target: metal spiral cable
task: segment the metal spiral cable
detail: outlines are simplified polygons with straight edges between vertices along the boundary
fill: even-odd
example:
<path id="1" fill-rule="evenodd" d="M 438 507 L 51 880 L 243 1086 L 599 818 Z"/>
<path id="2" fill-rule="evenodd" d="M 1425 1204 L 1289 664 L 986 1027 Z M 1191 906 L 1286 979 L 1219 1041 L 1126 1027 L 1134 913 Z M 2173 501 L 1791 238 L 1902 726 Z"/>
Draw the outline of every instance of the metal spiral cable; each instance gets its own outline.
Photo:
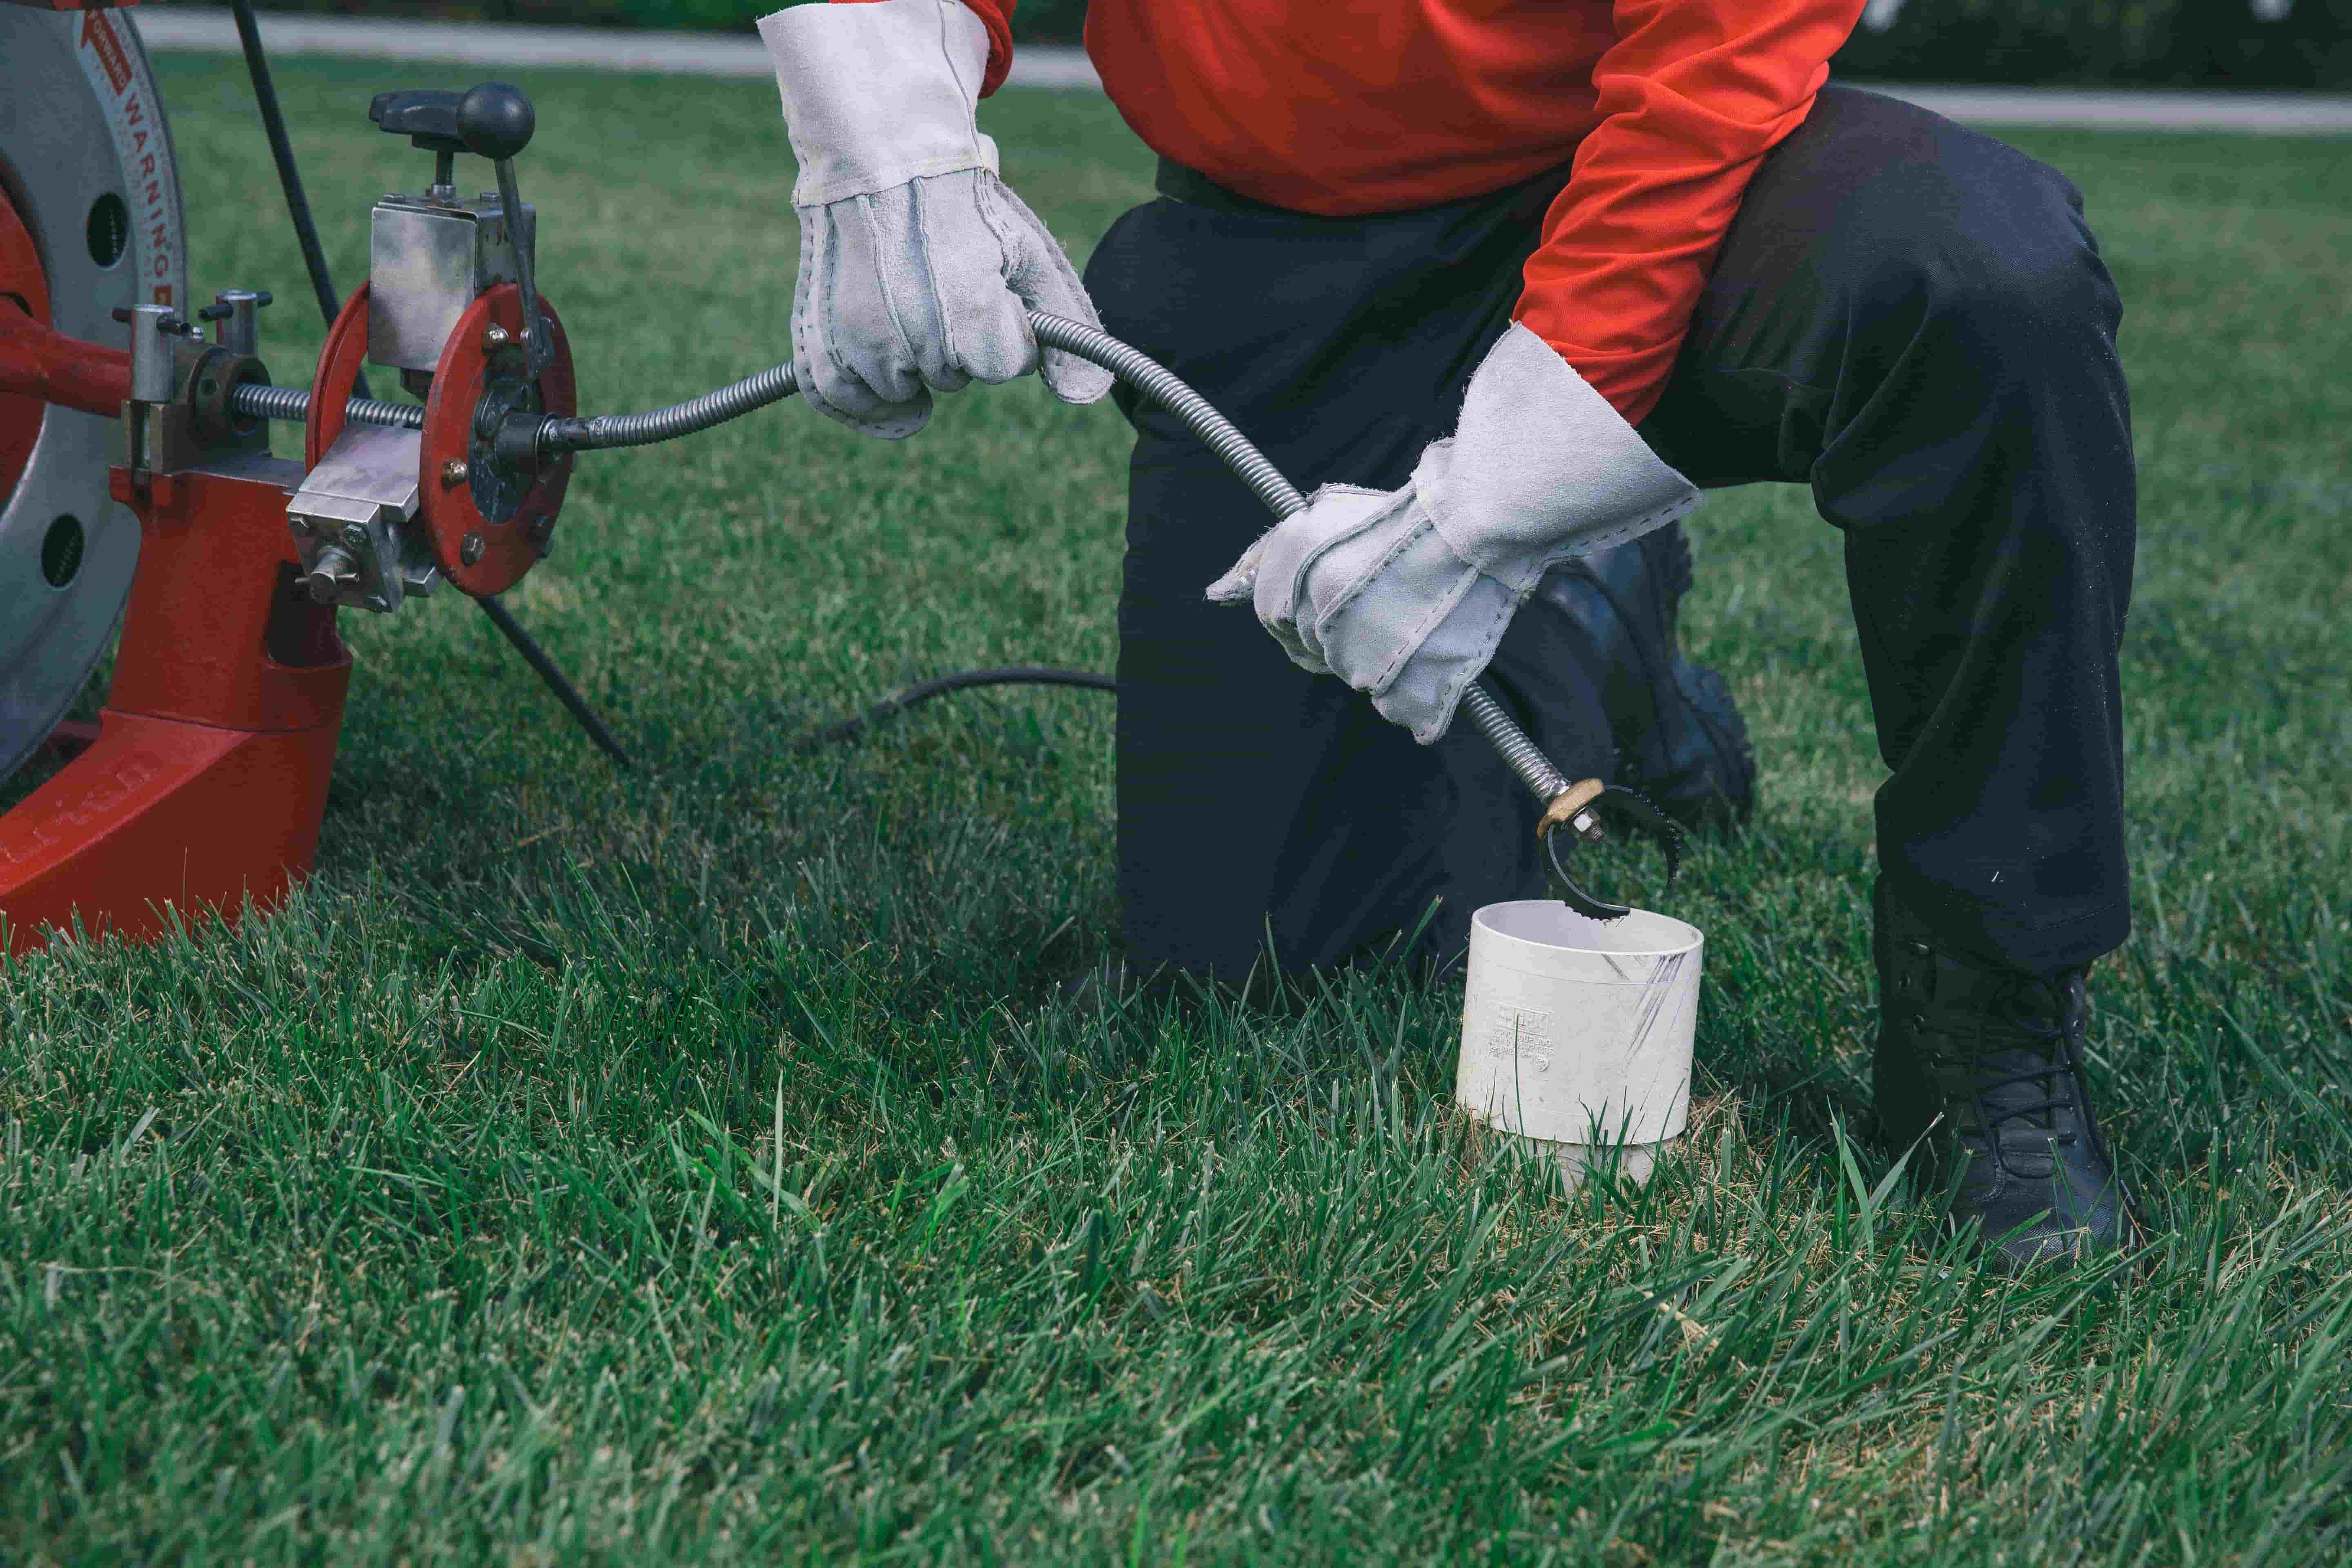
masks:
<path id="1" fill-rule="evenodd" d="M 1180 377 L 1141 352 L 1099 330 L 1042 311 L 1030 318 L 1039 342 L 1074 353 L 1108 370 L 1140 395 L 1174 415 L 1280 518 L 1305 509 L 1307 500 L 1254 444 Z M 1570 787 L 1562 775 L 1481 682 L 1473 681 L 1464 691 L 1460 708 L 1538 800 L 1548 803 Z"/>
<path id="2" fill-rule="evenodd" d="M 538 448 L 541 455 L 646 445 L 694 434 L 790 396 L 799 390 L 793 365 L 788 362 L 683 403 L 643 413 L 548 419 L 538 430 Z"/>
<path id="3" fill-rule="evenodd" d="M 1246 437 L 1210 404 L 1173 373 L 1137 349 L 1096 328 L 1040 311 L 1029 318 L 1039 342 L 1097 363 L 1180 419 L 1281 519 L 1306 508 L 1307 499 Z"/>
<path id="4" fill-rule="evenodd" d="M 1503 760 L 1539 802 L 1548 803 L 1569 789 L 1570 784 L 1527 734 L 1507 714 L 1481 682 L 1474 681 L 1464 691 L 1460 709 L 1495 748 Z"/>
<path id="5" fill-rule="evenodd" d="M 1038 342 L 1100 365 L 1140 395 L 1176 416 L 1278 517 L 1286 518 L 1306 508 L 1306 498 L 1244 435 L 1179 376 L 1138 349 L 1093 326 L 1040 311 L 1030 318 Z M 694 434 L 783 399 L 800 390 L 793 368 L 788 362 L 680 404 L 642 413 L 543 419 L 530 437 L 540 455 L 647 445 Z M 1485 687 L 1475 680 L 1464 690 L 1461 710 L 1538 800 L 1548 802 L 1568 789 L 1569 784 Z M 231 393 L 230 407 L 249 416 L 288 420 L 307 419 L 310 394 L 300 389 L 247 384 Z M 421 428 L 422 408 L 355 397 L 346 405 L 347 419 Z M 959 685 L 951 677 L 892 700 L 882 708 L 892 712 Z M 1006 678 L 1068 679 L 1070 672 L 989 672 L 994 684 Z M 883 710 L 851 727 L 861 728 Z"/>
<path id="6" fill-rule="evenodd" d="M 792 365 L 784 363 L 681 404 L 642 413 L 546 419 L 537 428 L 538 447 L 542 454 L 646 445 L 694 434 L 790 396 L 799 389 Z M 228 400 L 232 411 L 247 416 L 293 422 L 307 421 L 310 396 L 307 389 L 247 382 L 234 389 Z M 421 406 L 353 396 L 345 405 L 348 421 L 421 429 L 425 414 Z"/>
<path id="7" fill-rule="evenodd" d="M 307 422 L 311 394 L 305 388 L 246 382 L 233 389 L 227 402 L 232 412 L 250 417 L 293 422 Z M 422 429 L 425 411 L 421 406 L 354 396 L 346 403 L 345 419 L 358 423 Z"/>

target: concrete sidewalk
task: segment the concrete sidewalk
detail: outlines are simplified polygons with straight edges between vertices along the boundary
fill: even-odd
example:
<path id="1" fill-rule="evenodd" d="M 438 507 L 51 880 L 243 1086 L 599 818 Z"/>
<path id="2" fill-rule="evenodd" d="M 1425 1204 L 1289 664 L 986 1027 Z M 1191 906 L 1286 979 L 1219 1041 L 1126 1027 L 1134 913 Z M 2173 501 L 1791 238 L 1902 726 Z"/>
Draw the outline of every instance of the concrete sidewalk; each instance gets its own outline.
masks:
<path id="1" fill-rule="evenodd" d="M 770 65 L 758 40 L 744 36 L 526 26 L 264 13 L 259 19 L 264 43 L 274 57 L 327 53 L 462 66 L 467 79 L 515 68 L 583 68 L 713 77 L 768 79 Z M 1985 125 L 2059 125 L 2285 134 L 2352 134 L 2352 95 L 2197 92 L 1938 86 L 1868 82 L 1859 84 L 1968 122 Z M 225 8 L 149 4 L 130 10 L 150 47 L 157 51 L 235 52 L 238 47 L 231 13 Z M 1100 91 L 1099 80 L 1082 50 L 1040 47 L 1016 52 L 1009 87 Z"/>
<path id="2" fill-rule="evenodd" d="M 315 55 L 356 56 L 466 66 L 468 79 L 516 68 L 576 68 L 725 78 L 771 79 L 772 70 L 761 45 L 751 36 L 379 19 L 264 12 L 257 16 L 264 45 L 273 58 Z M 147 4 L 129 9 L 151 51 L 236 52 L 239 49 L 232 12 L 222 7 Z M 1036 48 L 1020 51 L 1008 86 L 1100 91 L 1100 81 L 1081 49 Z"/>

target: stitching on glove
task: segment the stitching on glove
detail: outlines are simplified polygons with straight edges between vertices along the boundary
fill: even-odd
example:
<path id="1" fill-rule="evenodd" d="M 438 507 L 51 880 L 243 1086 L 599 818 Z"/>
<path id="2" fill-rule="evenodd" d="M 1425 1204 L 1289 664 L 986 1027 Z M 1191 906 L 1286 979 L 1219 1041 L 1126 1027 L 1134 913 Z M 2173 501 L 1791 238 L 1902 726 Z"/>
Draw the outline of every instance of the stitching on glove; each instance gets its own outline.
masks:
<path id="1" fill-rule="evenodd" d="M 1009 289 L 1013 287 L 1016 270 L 1014 258 L 1021 251 L 1015 237 L 1000 218 L 992 187 L 1000 184 L 992 175 L 975 179 L 975 206 L 984 225 L 997 242 L 999 249 L 998 275 Z"/>
<path id="2" fill-rule="evenodd" d="M 1339 590 L 1328 604 L 1316 605 L 1318 632 L 1353 603 L 1379 575 L 1408 552 L 1422 537 L 1434 532 L 1433 525 L 1423 512 L 1419 522 L 1404 530 L 1380 556 Z M 1376 524 L 1389 521 L 1393 514 L 1385 510 L 1374 514 L 1362 527 L 1328 543 L 1317 553 L 1317 562 L 1339 544 L 1361 536 Z"/>
<path id="3" fill-rule="evenodd" d="M 873 196 L 854 197 L 855 210 L 866 226 L 869 237 L 867 250 L 877 298 L 881 301 L 893 342 L 899 351 L 904 363 L 912 369 L 919 385 L 923 379 L 919 356 L 904 326 L 905 312 L 898 296 L 892 289 L 890 274 L 883 263 L 885 237 Z M 866 384 L 879 403 L 897 402 L 883 388 Z M 845 374 L 849 374 L 846 364 L 842 364 Z M 913 192 L 908 194 L 911 207 Z"/>
<path id="4" fill-rule="evenodd" d="M 1318 640 L 1320 626 L 1329 614 L 1334 614 L 1363 582 L 1361 578 L 1341 589 L 1341 601 L 1326 609 L 1316 601 L 1309 576 L 1331 552 L 1363 536 L 1396 518 L 1401 511 L 1409 511 L 1412 495 L 1409 489 L 1392 493 L 1397 504 L 1373 509 L 1352 525 L 1317 543 L 1301 560 L 1294 574 L 1291 601 L 1294 606 L 1303 601 L 1315 616 Z M 1277 525 L 1277 531 L 1310 515 L 1311 508 Z M 1383 565 L 1395 557 L 1393 548 L 1380 563 Z M 1370 491 L 1363 493 L 1388 498 L 1391 492 Z"/>
<path id="5" fill-rule="evenodd" d="M 825 296 L 824 304 L 829 309 L 839 290 L 830 286 L 838 259 L 837 219 L 832 209 L 826 208 L 820 215 L 825 232 L 818 247 L 819 289 Z M 819 331 L 813 326 L 815 346 L 822 355 L 824 364 L 843 381 L 862 384 L 837 350 L 831 333 Z M 854 197 L 851 201 L 863 201 L 865 197 Z"/>
<path id="6" fill-rule="evenodd" d="M 1563 563 L 1594 553 L 1647 533 L 1694 510 L 1704 500 L 1703 495 L 1677 500 L 1656 511 L 1596 534 L 1580 535 L 1577 541 L 1578 548 L 1549 554 L 1538 562 L 1534 578 L 1521 593 L 1522 597 L 1530 593 L 1544 573 Z"/>
<path id="7" fill-rule="evenodd" d="M 1436 628 L 1459 606 L 1482 574 L 1477 567 L 1465 564 L 1460 576 L 1426 615 L 1409 630 L 1388 665 L 1365 690 L 1385 694 L 1421 650 Z M 1503 610 L 1498 619 L 1506 626 L 1516 605 L 1510 605 Z"/>
<path id="8" fill-rule="evenodd" d="M 874 406 L 863 414 L 850 412 L 830 399 L 819 397 L 820 405 L 856 428 L 889 438 L 901 438 L 918 433 L 928 421 L 928 410 L 919 407 L 913 413 L 877 417 L 877 411 L 897 404 L 856 374 L 836 350 L 830 335 L 817 339 L 824 359 L 845 384 L 864 387 Z M 873 222 L 872 197 L 858 195 L 841 205 L 853 205 L 856 214 L 866 221 L 875 241 L 867 247 L 876 270 L 877 292 L 894 339 L 910 364 L 915 358 L 899 321 L 899 314 L 880 268 L 879 226 Z M 819 216 L 824 226 L 818 272 L 820 289 L 829 283 L 838 255 L 835 209 L 828 206 Z"/>
<path id="9" fill-rule="evenodd" d="M 1518 602 L 1515 599 L 1507 602 L 1490 626 L 1491 639 L 1486 642 L 1487 652 L 1484 658 L 1465 661 L 1454 678 L 1442 688 L 1439 710 L 1432 724 L 1413 732 L 1418 743 L 1427 744 L 1443 735 L 1451 723 L 1464 691 L 1488 666 Z"/>
<path id="10" fill-rule="evenodd" d="M 908 187 L 910 253 L 919 270 L 919 284 L 929 300 L 933 319 L 937 324 L 939 351 L 937 366 L 926 366 L 909 339 L 907 343 L 919 378 L 939 390 L 952 391 L 968 384 L 973 378 L 971 355 L 962 342 L 964 331 L 961 316 L 950 310 L 949 294 L 941 281 L 928 235 L 929 217 L 929 181 L 909 181 Z"/>
<path id="11" fill-rule="evenodd" d="M 791 323 L 803 398 L 819 410 L 840 421 L 849 417 L 824 395 L 817 373 L 820 363 L 830 359 L 824 344 L 815 339 L 814 322 L 821 317 L 821 307 L 815 297 L 822 261 L 818 232 L 827 220 L 820 208 L 801 213 L 801 255 L 795 302 Z"/>
<path id="12" fill-rule="evenodd" d="M 1021 224 L 1008 204 L 1017 205 L 1017 198 L 992 174 L 981 170 L 973 173 L 974 204 L 982 223 L 999 246 L 998 275 L 1008 294 L 1020 302 L 1021 308 L 1013 312 L 1028 351 L 1029 369 L 1044 376 L 1046 351 L 1038 343 L 1028 320 L 1029 307 L 1039 291 L 1034 274 L 1042 268 L 1036 247 L 1036 235 Z"/>

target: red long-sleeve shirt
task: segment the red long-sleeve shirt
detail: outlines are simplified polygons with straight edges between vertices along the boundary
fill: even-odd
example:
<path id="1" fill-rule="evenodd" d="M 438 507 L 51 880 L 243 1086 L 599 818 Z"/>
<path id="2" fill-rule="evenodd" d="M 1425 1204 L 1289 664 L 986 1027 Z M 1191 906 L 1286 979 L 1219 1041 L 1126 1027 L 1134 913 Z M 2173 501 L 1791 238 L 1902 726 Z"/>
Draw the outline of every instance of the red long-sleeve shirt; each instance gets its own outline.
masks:
<path id="1" fill-rule="evenodd" d="M 1660 393 L 1717 248 L 1759 159 L 1805 120 L 1832 54 L 1855 26 L 1864 0 L 1091 0 L 1086 43 L 1115 106 L 1150 147 L 1242 195 L 1286 207 L 1334 216 L 1398 210 L 1486 194 L 1573 159 L 1571 180 L 1548 211 L 1516 312 L 1632 421 L 1646 415 Z M 1018 0 L 965 0 L 990 30 L 992 91 L 1010 62 L 1009 16 Z"/>

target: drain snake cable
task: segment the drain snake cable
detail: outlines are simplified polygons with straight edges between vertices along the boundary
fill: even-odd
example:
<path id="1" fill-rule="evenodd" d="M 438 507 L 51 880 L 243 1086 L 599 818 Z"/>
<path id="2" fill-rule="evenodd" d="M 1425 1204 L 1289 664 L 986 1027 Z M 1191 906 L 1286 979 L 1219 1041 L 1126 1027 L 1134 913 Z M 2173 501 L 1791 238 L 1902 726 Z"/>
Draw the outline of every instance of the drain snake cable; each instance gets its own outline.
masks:
<path id="1" fill-rule="evenodd" d="M 1030 319 L 1037 342 L 1093 362 L 1183 423 L 1281 520 L 1306 508 L 1306 498 L 1232 423 L 1166 366 L 1097 327 L 1039 311 Z M 789 362 L 677 405 L 637 414 L 541 418 L 521 439 L 522 452 L 533 461 L 553 454 L 645 445 L 690 436 L 779 401 L 799 390 Z M 1624 912 L 1624 907 L 1596 902 L 1579 889 L 1559 860 L 1560 846 L 1572 836 L 1549 832 L 1570 785 L 1479 679 L 1464 687 L 1459 708 L 1547 812 L 1538 831 L 1575 905 L 1602 919 Z M 332 321 L 336 299 L 270 76 L 251 0 L 231 0 L 241 47 L 291 222 L 323 317 Z M 950 691 L 1025 683 L 1117 691 L 1116 678 L 1088 671 L 1022 666 L 969 669 L 925 680 L 808 737 L 802 745 L 852 740 L 877 722 Z M 633 764 L 625 748 L 562 672 L 493 595 L 477 601 L 601 749 L 625 768 Z M 230 407 L 249 417 L 289 421 L 308 419 L 310 393 L 254 383 L 231 389 Z M 422 409 L 371 398 L 362 379 L 346 407 L 347 420 L 420 428 Z M 1603 792 L 1654 819 L 1667 853 L 1667 881 L 1674 879 L 1679 838 L 1647 800 L 1612 786 Z M 1572 821 L 1576 836 L 1593 837 L 1600 831 L 1588 813 Z M 499 447 L 515 450 L 502 434 Z"/>
<path id="2" fill-rule="evenodd" d="M 1041 311 L 1030 317 L 1038 342 L 1090 361 L 1111 373 L 1139 395 L 1175 416 L 1280 519 L 1307 505 L 1300 492 L 1235 426 L 1179 376 L 1140 351 L 1097 328 Z M 800 389 L 789 362 L 677 405 L 641 413 L 540 419 L 527 439 L 538 456 L 615 448 L 671 440 L 713 427 L 788 397 Z M 1116 691 L 1115 678 L 1092 672 L 1022 665 L 961 671 L 921 682 L 872 706 L 857 716 L 805 736 L 801 745 L 851 740 L 878 722 L 940 696 L 985 686 L 1051 685 Z M 1540 804 L 1551 802 L 1570 785 L 1479 681 L 1465 689 L 1462 709 Z M 253 416 L 292 420 L 307 417 L 309 394 L 292 389 L 247 385 L 232 393 L 231 406 Z M 352 399 L 346 417 L 368 423 L 408 423 L 411 411 L 396 405 Z"/>

